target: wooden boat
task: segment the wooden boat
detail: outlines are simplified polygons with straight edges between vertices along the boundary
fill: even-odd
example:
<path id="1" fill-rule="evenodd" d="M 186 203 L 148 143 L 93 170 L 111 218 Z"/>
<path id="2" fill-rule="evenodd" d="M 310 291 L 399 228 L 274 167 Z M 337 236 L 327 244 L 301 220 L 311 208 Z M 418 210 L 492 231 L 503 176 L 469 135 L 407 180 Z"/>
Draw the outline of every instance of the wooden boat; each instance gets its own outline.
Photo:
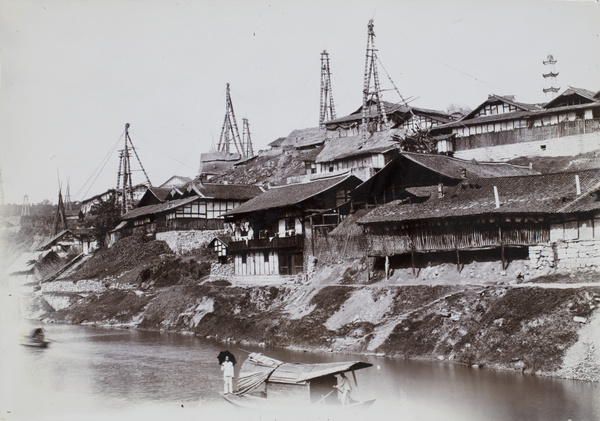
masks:
<path id="1" fill-rule="evenodd" d="M 359 361 L 308 364 L 304 363 L 286 363 L 266 356 L 260 353 L 251 353 L 242 365 L 239 375 L 238 384 L 238 391 L 232 394 L 222 394 L 223 398 L 234 406 L 264 411 L 283 410 L 292 406 L 298 405 L 305 410 L 311 408 L 321 412 L 347 412 L 365 409 L 371 406 L 375 400 L 359 401 L 350 400 L 346 405 L 342 405 L 335 387 L 338 383 L 336 376 L 342 373 L 351 373 L 354 381 L 353 390 L 358 388 L 355 371 L 361 369 L 371 367 L 372 364 Z"/>
<path id="2" fill-rule="evenodd" d="M 30 335 L 25 337 L 21 342 L 21 345 L 29 347 L 40 348 L 47 348 L 51 342 L 45 339 L 45 331 L 41 328 L 37 328 L 32 331 Z"/>

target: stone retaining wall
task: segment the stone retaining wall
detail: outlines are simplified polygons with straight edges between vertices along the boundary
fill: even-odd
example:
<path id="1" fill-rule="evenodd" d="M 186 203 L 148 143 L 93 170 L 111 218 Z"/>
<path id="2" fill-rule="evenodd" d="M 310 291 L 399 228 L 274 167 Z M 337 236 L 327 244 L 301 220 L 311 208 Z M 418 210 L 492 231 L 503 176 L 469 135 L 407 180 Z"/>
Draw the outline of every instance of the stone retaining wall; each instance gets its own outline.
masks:
<path id="1" fill-rule="evenodd" d="M 192 230 L 188 231 L 172 231 L 157 233 L 156 236 L 156 240 L 161 240 L 166 242 L 171 249 L 178 255 L 182 255 L 193 250 L 204 247 L 217 235 L 222 235 L 226 232 L 223 230 Z"/>
<path id="2" fill-rule="evenodd" d="M 529 247 L 529 257 L 531 269 L 536 270 L 550 268 L 554 268 L 562 270 L 569 270 L 587 268 L 600 268 L 600 241 L 594 240 L 585 240 L 581 241 L 558 242 L 544 245 L 533 246 Z"/>

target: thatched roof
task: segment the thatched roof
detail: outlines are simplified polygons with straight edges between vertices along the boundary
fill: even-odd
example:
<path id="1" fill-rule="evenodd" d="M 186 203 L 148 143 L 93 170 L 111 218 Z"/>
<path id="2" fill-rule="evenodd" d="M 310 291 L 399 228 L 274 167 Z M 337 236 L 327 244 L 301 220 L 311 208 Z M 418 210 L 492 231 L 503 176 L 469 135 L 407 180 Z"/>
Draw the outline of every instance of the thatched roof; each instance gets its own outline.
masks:
<path id="1" fill-rule="evenodd" d="M 595 211 L 600 210 L 600 169 L 569 173 L 562 173 L 469 180 L 445 191 L 443 197 L 431 196 L 426 202 L 415 204 L 404 204 L 399 201 L 394 201 L 376 208 L 357 222 L 361 224 L 369 224 L 445 218 L 497 214 L 557 214 Z M 500 206 L 496 208 L 494 188 L 497 187 Z M 576 194 L 576 175 L 579 179 L 581 194 Z"/>

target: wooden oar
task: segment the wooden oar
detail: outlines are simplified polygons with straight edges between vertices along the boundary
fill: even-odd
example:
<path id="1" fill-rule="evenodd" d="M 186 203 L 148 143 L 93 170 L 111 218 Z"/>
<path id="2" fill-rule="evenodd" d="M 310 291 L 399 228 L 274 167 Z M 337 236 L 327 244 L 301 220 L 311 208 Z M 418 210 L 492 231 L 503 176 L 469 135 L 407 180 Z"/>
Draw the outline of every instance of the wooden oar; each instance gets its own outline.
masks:
<path id="1" fill-rule="evenodd" d="M 324 405 L 325 404 L 324 400 L 332 393 L 336 390 L 334 389 L 332 390 L 331 390 L 328 394 L 324 396 L 315 403 L 315 405 L 320 403 L 322 400 Z"/>

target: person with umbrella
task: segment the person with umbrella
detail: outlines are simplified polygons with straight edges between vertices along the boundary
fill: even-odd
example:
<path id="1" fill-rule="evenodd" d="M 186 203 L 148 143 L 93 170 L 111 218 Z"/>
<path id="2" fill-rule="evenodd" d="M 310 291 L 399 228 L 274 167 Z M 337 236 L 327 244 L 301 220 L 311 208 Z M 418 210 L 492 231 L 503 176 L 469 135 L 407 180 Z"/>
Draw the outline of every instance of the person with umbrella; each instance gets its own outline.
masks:
<path id="1" fill-rule="evenodd" d="M 223 372 L 224 380 L 224 393 L 229 394 L 233 393 L 233 384 L 234 370 L 235 358 L 233 354 L 228 351 L 221 351 L 217 357 L 221 366 L 221 371 Z"/>

